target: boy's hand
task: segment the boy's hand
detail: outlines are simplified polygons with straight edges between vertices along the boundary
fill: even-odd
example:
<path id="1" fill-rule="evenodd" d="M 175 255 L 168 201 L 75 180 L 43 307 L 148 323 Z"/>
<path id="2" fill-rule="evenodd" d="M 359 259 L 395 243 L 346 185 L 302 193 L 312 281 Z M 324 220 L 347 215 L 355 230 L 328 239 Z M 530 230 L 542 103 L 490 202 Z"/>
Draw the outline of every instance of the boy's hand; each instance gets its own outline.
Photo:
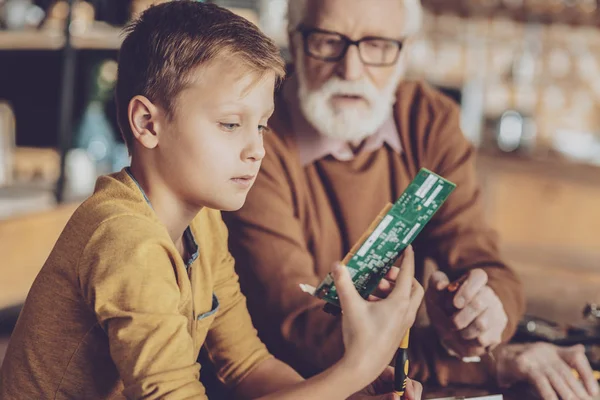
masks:
<path id="1" fill-rule="evenodd" d="M 428 313 L 432 324 L 438 333 L 443 344 L 450 351 L 461 357 L 483 355 L 488 348 L 499 344 L 508 319 L 502 303 L 496 294 L 487 284 L 487 273 L 481 269 L 474 269 L 469 272 L 468 277 L 452 298 L 451 308 L 453 312 L 449 315 L 444 306 L 448 301 L 446 289 L 450 283 L 447 276 L 442 271 L 437 271 L 431 276 L 425 298 Z"/>
<path id="2" fill-rule="evenodd" d="M 342 309 L 342 330 L 345 349 L 345 353 L 341 362 L 349 369 L 356 372 L 357 379 L 365 380 L 361 386 L 366 386 L 382 373 L 393 357 L 406 331 L 411 327 L 414 322 L 418 308 L 423 298 L 423 288 L 414 278 L 414 254 L 411 246 L 405 250 L 405 257 L 393 289 L 385 299 L 375 302 L 366 301 L 358 293 L 354 286 L 346 267 L 339 264 L 334 270 L 333 274 Z"/>
<path id="3" fill-rule="evenodd" d="M 350 397 L 348 400 L 400 400 L 399 396 L 393 393 L 394 373 L 394 368 L 390 367 L 387 367 L 378 379 L 361 391 Z M 408 380 L 406 390 L 403 400 L 421 400 L 423 388 L 419 382 Z"/>

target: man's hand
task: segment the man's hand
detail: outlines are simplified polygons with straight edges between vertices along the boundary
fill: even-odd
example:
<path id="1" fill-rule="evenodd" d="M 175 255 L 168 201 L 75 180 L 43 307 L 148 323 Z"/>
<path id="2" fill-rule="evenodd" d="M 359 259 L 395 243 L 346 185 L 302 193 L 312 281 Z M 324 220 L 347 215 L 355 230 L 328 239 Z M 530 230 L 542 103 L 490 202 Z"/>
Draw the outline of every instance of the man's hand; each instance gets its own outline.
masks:
<path id="1" fill-rule="evenodd" d="M 349 398 L 348 400 L 400 400 L 399 396 L 393 393 L 394 372 L 394 368 L 388 367 L 377 380 L 367 387 Z M 421 400 L 423 388 L 419 382 L 409 380 L 407 383 L 406 392 L 404 398 L 406 400 Z"/>
<path id="2" fill-rule="evenodd" d="M 535 343 L 531 344 L 518 344 L 502 346 L 495 351 L 496 357 L 497 381 L 502 386 L 508 386 L 521 382 L 529 382 L 535 387 L 540 397 L 545 400 L 572 399 L 590 399 L 599 393 L 598 383 L 594 378 L 592 370 L 585 354 L 584 347 L 580 345 L 564 348 L 546 343 Z M 573 370 L 581 377 L 581 382 L 576 378 Z"/>
<path id="3" fill-rule="evenodd" d="M 501 342 L 502 334 L 508 322 L 508 318 L 501 302 L 497 295 L 487 284 L 487 273 L 481 269 L 475 269 L 470 271 L 466 280 L 451 299 L 451 308 L 447 303 L 449 298 L 446 289 L 450 283 L 447 276 L 442 271 L 437 271 L 432 274 L 425 297 L 429 317 L 443 344 L 449 351 L 461 357 L 476 356 L 484 354 L 489 347 L 493 347 Z"/>

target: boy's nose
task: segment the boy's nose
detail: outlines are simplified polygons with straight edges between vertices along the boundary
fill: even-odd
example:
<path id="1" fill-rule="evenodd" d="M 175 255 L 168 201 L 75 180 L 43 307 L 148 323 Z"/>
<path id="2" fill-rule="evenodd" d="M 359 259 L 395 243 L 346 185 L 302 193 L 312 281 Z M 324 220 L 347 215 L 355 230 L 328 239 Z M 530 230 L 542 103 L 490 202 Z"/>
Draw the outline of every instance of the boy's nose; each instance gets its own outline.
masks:
<path id="1" fill-rule="evenodd" d="M 262 135 L 256 135 L 250 142 L 246 148 L 243 157 L 244 160 L 255 161 L 261 161 L 264 157 L 266 153 L 263 143 Z"/>

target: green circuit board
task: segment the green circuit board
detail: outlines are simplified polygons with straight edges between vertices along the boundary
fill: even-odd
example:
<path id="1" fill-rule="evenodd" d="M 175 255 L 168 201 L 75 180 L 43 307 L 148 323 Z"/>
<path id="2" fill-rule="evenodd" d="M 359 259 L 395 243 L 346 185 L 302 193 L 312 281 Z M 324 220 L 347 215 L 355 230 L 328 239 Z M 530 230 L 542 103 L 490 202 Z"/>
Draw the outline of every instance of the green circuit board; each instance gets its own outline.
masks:
<path id="1" fill-rule="evenodd" d="M 421 169 L 415 178 L 406 189 L 394 205 L 388 204 L 373 222 L 369 228 L 350 251 L 342 262 L 347 266 L 356 288 L 363 298 L 367 298 L 377 286 L 402 253 L 404 249 L 410 245 L 443 204 L 456 187 L 455 184 L 426 169 Z M 313 295 L 326 301 L 330 304 L 339 307 L 339 301 L 332 276 L 328 275 L 314 291 Z M 329 305 L 325 311 L 336 313 Z"/>

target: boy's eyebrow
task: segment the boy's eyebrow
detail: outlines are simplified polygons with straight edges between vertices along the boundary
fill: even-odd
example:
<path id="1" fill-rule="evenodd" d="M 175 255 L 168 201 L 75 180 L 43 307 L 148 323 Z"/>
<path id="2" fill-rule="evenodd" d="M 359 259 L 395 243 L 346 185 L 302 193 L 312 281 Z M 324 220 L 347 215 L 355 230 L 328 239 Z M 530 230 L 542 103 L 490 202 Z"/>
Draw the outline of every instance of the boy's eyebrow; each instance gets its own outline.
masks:
<path id="1" fill-rule="evenodd" d="M 239 110 L 244 110 L 248 107 L 235 101 L 225 101 L 227 102 L 215 103 L 214 104 L 213 108 L 221 110 L 236 112 L 241 111 Z"/>
<path id="2" fill-rule="evenodd" d="M 238 103 L 234 101 L 229 101 L 224 103 L 216 104 L 215 108 L 227 111 L 228 112 L 233 112 L 235 113 L 240 112 L 244 113 L 252 110 L 246 105 Z M 268 117 L 272 115 L 276 107 L 272 106 L 263 113 L 263 117 Z"/>

